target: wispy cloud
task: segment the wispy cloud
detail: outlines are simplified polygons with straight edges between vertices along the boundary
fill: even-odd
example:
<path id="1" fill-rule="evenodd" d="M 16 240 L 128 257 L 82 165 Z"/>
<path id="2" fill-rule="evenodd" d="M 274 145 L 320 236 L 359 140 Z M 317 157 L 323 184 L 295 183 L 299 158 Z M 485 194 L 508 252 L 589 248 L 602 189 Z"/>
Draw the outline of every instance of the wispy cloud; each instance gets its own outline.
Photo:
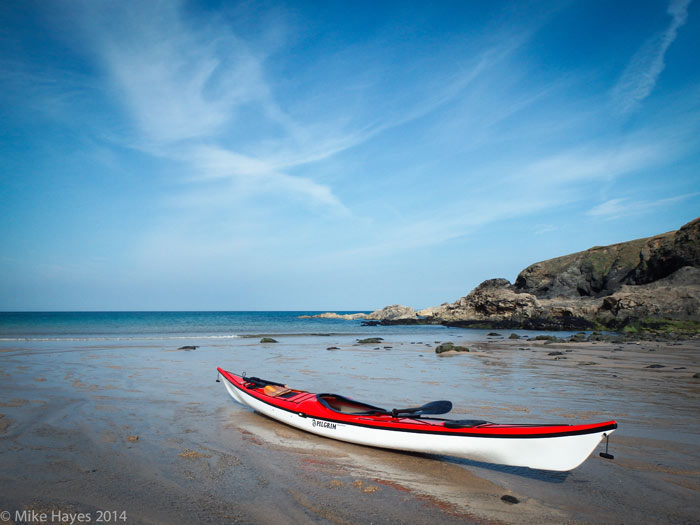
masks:
<path id="1" fill-rule="evenodd" d="M 686 23 L 688 8 L 692 0 L 671 0 L 667 10 L 672 19 L 664 31 L 646 42 L 635 54 L 612 91 L 612 101 L 617 112 L 622 115 L 630 113 L 636 109 L 642 101 L 650 95 L 656 83 L 659 76 L 665 68 L 664 58 L 667 51 L 676 38 L 678 29 Z"/>
<path id="2" fill-rule="evenodd" d="M 235 180 L 239 191 L 244 187 L 250 192 L 269 192 L 294 198 L 301 195 L 310 206 L 325 206 L 343 213 L 347 210 L 329 187 L 305 177 L 296 177 L 283 171 L 295 164 L 319 159 L 353 143 L 352 139 L 329 139 L 307 151 L 298 151 L 300 137 L 304 134 L 296 123 L 277 106 L 264 75 L 265 50 L 241 39 L 227 27 L 214 21 L 203 30 L 187 23 L 179 4 L 167 2 L 141 5 L 142 17 L 130 12 L 115 13 L 120 16 L 108 30 L 91 33 L 98 42 L 98 49 L 112 83 L 112 91 L 123 104 L 136 127 L 139 136 L 125 140 L 134 147 L 179 162 L 196 176 L 188 178 L 194 184 L 211 179 L 223 178 Z M 267 128 L 277 128 L 275 144 L 267 146 L 274 154 L 241 152 L 238 146 L 225 146 L 231 135 L 245 138 L 247 121 L 237 117 L 243 111 L 254 111 Z M 294 159 L 279 159 L 279 151 L 296 150 Z"/>
<path id="3" fill-rule="evenodd" d="M 629 203 L 628 199 L 620 198 L 614 198 L 597 205 L 586 212 L 587 215 L 597 217 L 602 217 L 613 218 L 625 213 L 629 213 L 630 208 L 627 203 Z"/>
<path id="4" fill-rule="evenodd" d="M 636 201 L 626 198 L 616 198 L 608 200 L 595 206 L 586 212 L 588 216 L 605 219 L 615 219 L 623 216 L 636 215 L 648 213 L 660 208 L 664 208 L 692 198 L 700 195 L 700 193 L 691 193 L 682 195 L 655 200 L 642 200 Z"/>
<path id="5" fill-rule="evenodd" d="M 639 169 L 646 167 L 666 158 L 665 150 L 660 143 L 653 144 L 648 142 L 632 142 L 627 144 L 619 145 L 591 144 L 586 146 L 547 155 L 522 166 L 509 178 L 514 181 L 526 180 L 535 185 L 560 185 L 604 179 L 611 180 Z"/>
<path id="6" fill-rule="evenodd" d="M 223 26 L 209 27 L 210 34 L 188 23 L 183 14 L 180 2 L 149 2 L 120 9 L 99 11 L 104 25 L 98 29 L 91 27 L 89 32 L 96 43 L 96 49 L 112 82 L 112 92 L 126 107 L 144 140 L 160 145 L 188 139 L 211 137 L 221 131 L 223 125 L 231 123 L 238 107 L 264 96 L 266 87 L 261 70 L 264 57 Z M 95 15 L 93 7 L 88 16 Z"/>
<path id="7" fill-rule="evenodd" d="M 288 195 L 308 199 L 313 203 L 326 206 L 340 213 L 348 213 L 347 209 L 332 192 L 328 186 L 320 184 L 307 177 L 297 176 L 292 176 L 279 170 L 278 166 L 269 163 L 264 160 L 250 157 L 221 148 L 210 146 L 202 146 L 194 148 L 186 157 L 193 169 L 201 173 L 201 179 L 227 179 L 235 182 L 237 191 L 244 191 L 248 194 L 271 192 L 281 192 Z"/>
<path id="8" fill-rule="evenodd" d="M 323 161 L 366 142 L 384 132 L 422 118 L 455 100 L 480 75 L 498 65 L 523 43 L 526 37 L 514 37 L 487 48 L 474 58 L 436 76 L 430 76 L 413 90 L 410 98 L 402 101 L 400 94 L 384 101 L 382 111 L 354 115 L 340 105 L 322 114 L 320 123 L 299 113 L 292 115 L 276 97 L 274 80 L 267 77 L 266 64 L 274 49 L 267 49 L 264 43 L 240 38 L 228 25 L 210 19 L 204 28 L 188 20 L 177 2 L 157 2 L 140 5 L 136 14 L 134 5 L 127 11 L 111 11 L 100 31 L 91 28 L 90 35 L 98 43 L 95 47 L 111 81 L 110 91 L 120 100 L 135 126 L 137 136 L 124 139 L 130 146 L 177 162 L 193 175 L 187 177 L 198 200 L 206 190 L 201 184 L 214 179 L 233 180 L 237 194 L 268 193 L 302 199 L 310 210 L 322 208 L 345 215 L 349 211 L 331 186 L 293 172 L 298 167 Z M 220 198 L 221 187 L 217 187 L 213 199 Z"/>

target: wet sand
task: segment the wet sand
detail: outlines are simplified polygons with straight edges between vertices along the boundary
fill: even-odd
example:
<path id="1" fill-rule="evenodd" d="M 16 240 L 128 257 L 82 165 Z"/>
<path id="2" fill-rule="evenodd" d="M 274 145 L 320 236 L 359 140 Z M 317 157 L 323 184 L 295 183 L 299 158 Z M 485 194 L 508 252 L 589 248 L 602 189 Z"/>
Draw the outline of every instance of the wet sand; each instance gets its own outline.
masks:
<path id="1" fill-rule="evenodd" d="M 420 336 L 386 338 L 380 345 L 358 345 L 351 336 L 283 337 L 278 344 L 261 344 L 255 339 L 237 339 L 218 345 L 193 338 L 197 351 L 178 351 L 171 342 L 99 346 L 82 342 L 2 342 L 0 358 L 0 511 L 9 511 L 14 522 L 18 511 L 46 512 L 50 524 L 70 513 L 86 513 L 94 523 L 99 516 L 126 517 L 128 523 L 589 523 L 697 523 L 700 515 L 700 378 L 700 342 L 662 343 L 552 343 L 494 338 L 475 342 L 464 339 L 465 331 L 432 331 Z M 448 398 L 455 404 L 451 417 L 485 419 L 497 422 L 591 422 L 615 419 L 620 425 L 609 441 L 614 462 L 598 457 L 603 445 L 582 466 L 567 474 L 476 463 L 454 458 L 392 452 L 323 439 L 280 424 L 233 403 L 216 379 L 216 366 L 276 380 L 311 391 L 332 391 L 388 408 Z M 435 355 L 436 340 L 468 345 L 470 353 Z M 513 495 L 520 503 L 503 502 L 502 495 Z"/>

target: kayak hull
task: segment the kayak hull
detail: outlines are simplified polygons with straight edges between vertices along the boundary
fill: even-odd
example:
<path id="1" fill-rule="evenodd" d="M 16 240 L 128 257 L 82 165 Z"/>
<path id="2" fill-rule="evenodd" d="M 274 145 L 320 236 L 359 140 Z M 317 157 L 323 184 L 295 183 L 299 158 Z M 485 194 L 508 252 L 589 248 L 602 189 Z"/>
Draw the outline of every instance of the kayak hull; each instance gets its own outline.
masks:
<path id="1" fill-rule="evenodd" d="M 320 404 L 316 395 L 302 392 L 290 401 L 267 397 L 258 389 L 245 387 L 245 378 L 218 369 L 229 394 L 237 402 L 280 422 L 320 436 L 362 445 L 405 451 L 452 456 L 482 462 L 557 471 L 568 471 L 577 467 L 586 460 L 604 438 L 618 427 L 614 421 L 592 425 L 549 425 L 545 426 L 488 424 L 470 428 L 446 428 L 443 420 L 382 416 L 354 416 L 333 412 Z"/>

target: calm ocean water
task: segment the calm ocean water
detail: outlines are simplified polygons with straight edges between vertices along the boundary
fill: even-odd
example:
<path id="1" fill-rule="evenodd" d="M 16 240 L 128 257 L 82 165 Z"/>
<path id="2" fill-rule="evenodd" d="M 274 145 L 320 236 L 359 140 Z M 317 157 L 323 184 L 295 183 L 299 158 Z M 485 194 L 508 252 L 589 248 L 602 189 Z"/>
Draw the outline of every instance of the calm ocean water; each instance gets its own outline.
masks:
<path id="1" fill-rule="evenodd" d="M 53 340 L 108 340 L 177 339 L 200 338 L 223 339 L 260 335 L 285 335 L 374 334 L 378 328 L 361 326 L 361 321 L 353 321 L 326 319 L 299 319 L 300 315 L 313 315 L 321 312 L 295 311 L 237 311 L 233 312 L 24 312 L 18 313 L 0 312 L 0 341 Z M 416 327 L 405 326 L 401 327 L 391 327 L 391 331 L 406 333 L 415 331 Z"/>
<path id="2" fill-rule="evenodd" d="M 184 340 L 201 339 L 221 340 L 260 336 L 350 336 L 354 337 L 391 336 L 398 340 L 410 340 L 414 337 L 455 337 L 468 340 L 486 340 L 491 330 L 452 328 L 435 325 L 362 326 L 362 320 L 351 321 L 335 319 L 299 319 L 303 315 L 314 315 L 322 312 L 312 311 L 240 311 L 218 312 L 209 311 L 177 312 L 0 312 L 0 344 L 20 341 L 31 342 L 100 341 Z M 532 332 L 524 330 L 509 330 L 503 334 L 515 332 L 523 336 L 530 336 L 536 333 L 552 333 L 561 337 L 566 337 L 574 332 Z M 356 313 L 350 311 L 340 313 Z"/>

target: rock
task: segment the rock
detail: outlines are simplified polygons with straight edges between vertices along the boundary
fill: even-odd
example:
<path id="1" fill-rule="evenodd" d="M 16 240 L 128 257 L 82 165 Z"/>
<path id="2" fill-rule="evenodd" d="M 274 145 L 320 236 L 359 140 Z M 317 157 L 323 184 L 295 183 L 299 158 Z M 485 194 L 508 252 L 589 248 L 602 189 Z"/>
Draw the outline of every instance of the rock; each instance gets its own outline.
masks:
<path id="1" fill-rule="evenodd" d="M 377 326 L 381 325 L 381 322 L 379 321 L 363 321 L 361 324 L 361 326 Z"/>
<path id="2" fill-rule="evenodd" d="M 384 339 L 380 337 L 371 337 L 373 338 L 358 339 L 357 342 L 361 344 L 374 344 L 381 343 Z"/>
<path id="3" fill-rule="evenodd" d="M 487 336 L 492 337 L 501 337 L 501 334 L 495 332 L 491 332 L 487 334 Z"/>
<path id="4" fill-rule="evenodd" d="M 560 356 L 564 355 L 564 353 L 559 351 L 553 351 L 548 353 L 548 356 Z"/>
<path id="5" fill-rule="evenodd" d="M 695 373 L 692 377 L 697 379 L 700 378 L 700 373 Z"/>
<path id="6" fill-rule="evenodd" d="M 200 347 L 192 345 L 187 345 L 189 346 L 183 346 L 178 348 L 178 350 L 183 350 L 188 351 L 195 350 Z"/>
<path id="7" fill-rule="evenodd" d="M 700 268 L 690 267 L 683 267 L 670 275 L 653 283 L 633 286 L 629 285 L 622 286 L 616 293 L 604 298 L 596 316 L 598 322 L 614 328 L 628 331 L 651 330 L 659 332 L 672 331 L 681 331 L 685 328 L 691 332 L 700 319 Z"/>
<path id="8" fill-rule="evenodd" d="M 640 252 L 640 259 L 629 280 L 628 284 L 645 284 L 657 281 L 665 278 L 684 267 L 700 267 L 700 217 L 683 226 L 677 231 L 651 238 Z"/>
<path id="9" fill-rule="evenodd" d="M 341 348 L 334 346 L 330 346 L 332 347 L 328 347 L 327 350 L 338 350 Z"/>
<path id="10" fill-rule="evenodd" d="M 514 496 L 506 494 L 507 495 L 503 495 L 500 499 L 504 502 L 511 504 L 517 504 L 519 503 L 519 499 Z"/>
<path id="11" fill-rule="evenodd" d="M 475 321 L 475 327 L 479 321 L 489 323 L 507 321 L 514 321 L 514 315 L 519 318 L 536 317 L 541 313 L 541 308 L 536 298 L 529 294 L 518 294 L 512 290 L 509 281 L 502 279 L 492 279 L 482 283 L 466 296 L 451 304 L 444 304 L 439 307 L 430 310 L 432 317 L 436 317 L 443 321 Z M 423 309 L 420 313 L 426 313 Z"/>
<path id="12" fill-rule="evenodd" d="M 453 303 L 428 310 L 434 317 L 425 319 L 435 322 L 438 320 L 447 326 L 537 329 L 555 330 L 564 329 L 592 329 L 595 323 L 587 318 L 593 317 L 597 305 L 579 300 L 569 300 L 557 301 L 546 299 L 540 301 L 533 294 L 517 292 L 506 279 L 492 279 L 482 283 L 468 295 Z"/>
<path id="13" fill-rule="evenodd" d="M 260 343 L 277 343 L 278 341 L 272 338 L 268 337 L 263 337 L 262 339 L 261 337 Z"/>
<path id="14" fill-rule="evenodd" d="M 509 339 L 514 339 L 512 340 L 519 339 L 520 339 L 520 336 L 518 334 L 512 333 L 509 335 Z"/>
<path id="15" fill-rule="evenodd" d="M 656 364 L 653 364 L 648 366 L 644 367 L 646 368 L 653 368 L 651 369 L 665 368 L 665 365 Z"/>
<path id="16" fill-rule="evenodd" d="M 300 319 L 318 318 L 325 319 L 335 319 L 350 320 L 367 319 L 368 314 L 364 313 L 342 314 L 335 313 L 331 312 L 326 312 L 321 314 L 309 315 L 302 315 L 297 317 Z"/>
<path id="17" fill-rule="evenodd" d="M 470 351 L 467 347 L 455 345 L 451 342 L 446 342 L 441 344 L 435 348 L 435 353 L 438 354 L 451 351 L 460 352 L 468 352 Z"/>
<path id="18" fill-rule="evenodd" d="M 392 306 L 387 306 L 380 310 L 377 310 L 366 316 L 366 319 L 370 320 L 385 321 L 416 319 L 417 315 L 412 307 L 397 305 L 390 305 Z"/>

